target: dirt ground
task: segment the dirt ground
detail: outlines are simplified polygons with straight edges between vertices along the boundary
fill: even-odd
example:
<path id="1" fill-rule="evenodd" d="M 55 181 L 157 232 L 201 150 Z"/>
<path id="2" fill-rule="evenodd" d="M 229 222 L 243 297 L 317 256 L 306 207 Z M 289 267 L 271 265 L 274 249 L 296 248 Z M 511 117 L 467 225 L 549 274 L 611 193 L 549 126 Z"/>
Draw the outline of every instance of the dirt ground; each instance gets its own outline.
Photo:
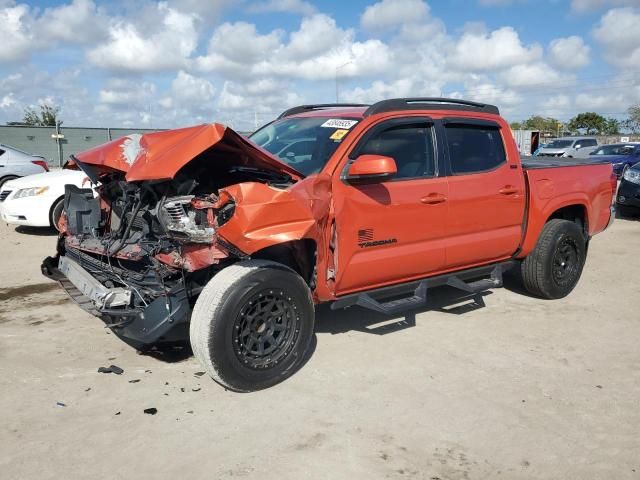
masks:
<path id="1" fill-rule="evenodd" d="M 154 356 L 140 356 L 103 328 L 102 323 L 70 303 L 56 285 L 39 274 L 40 259 L 53 252 L 56 237 L 48 231 L 0 226 L 0 479 L 146 478 L 349 479 L 359 478 L 480 479 L 640 479 L 640 318 L 638 273 L 640 269 L 640 221 L 622 219 L 592 241 L 583 277 L 577 289 L 565 300 L 545 301 L 524 296 L 513 279 L 505 287 L 465 301 L 446 288 L 433 290 L 429 306 L 419 313 L 392 319 L 357 308 L 338 312 L 319 307 L 314 353 L 303 368 L 289 380 L 269 390 L 251 394 L 230 393 L 199 373 L 203 370 L 187 352 L 173 351 Z M 99 367 L 114 364 L 124 369 L 123 375 L 96 373 Z M 156 416 L 143 413 L 145 408 L 157 408 Z"/>

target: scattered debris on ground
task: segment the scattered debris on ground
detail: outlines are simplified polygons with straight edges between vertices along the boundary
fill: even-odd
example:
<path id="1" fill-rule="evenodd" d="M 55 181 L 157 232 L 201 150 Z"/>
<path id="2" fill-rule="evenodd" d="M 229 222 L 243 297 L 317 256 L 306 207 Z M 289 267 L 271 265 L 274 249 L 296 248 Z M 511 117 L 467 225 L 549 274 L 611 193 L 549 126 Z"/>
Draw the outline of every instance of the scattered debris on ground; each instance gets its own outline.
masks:
<path id="1" fill-rule="evenodd" d="M 123 369 L 115 365 L 112 365 L 108 367 L 99 367 L 98 372 L 99 373 L 113 373 L 117 375 L 121 375 L 125 371 Z"/>
<path id="2" fill-rule="evenodd" d="M 157 408 L 152 408 L 154 407 L 150 408 L 144 409 L 144 413 L 147 414 L 152 415 L 156 415 L 157 413 Z"/>

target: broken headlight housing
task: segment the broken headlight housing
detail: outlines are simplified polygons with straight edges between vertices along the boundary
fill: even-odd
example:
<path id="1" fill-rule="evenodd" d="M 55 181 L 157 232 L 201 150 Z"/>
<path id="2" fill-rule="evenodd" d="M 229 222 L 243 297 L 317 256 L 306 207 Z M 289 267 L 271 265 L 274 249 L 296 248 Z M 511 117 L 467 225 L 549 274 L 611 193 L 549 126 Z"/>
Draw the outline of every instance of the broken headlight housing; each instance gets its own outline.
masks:
<path id="1" fill-rule="evenodd" d="M 215 228 L 210 224 L 207 209 L 196 209 L 192 207 L 192 202 L 195 197 L 191 195 L 167 198 L 160 208 L 160 216 L 162 223 L 169 234 L 196 243 L 208 243 L 212 242 L 215 236 Z"/>

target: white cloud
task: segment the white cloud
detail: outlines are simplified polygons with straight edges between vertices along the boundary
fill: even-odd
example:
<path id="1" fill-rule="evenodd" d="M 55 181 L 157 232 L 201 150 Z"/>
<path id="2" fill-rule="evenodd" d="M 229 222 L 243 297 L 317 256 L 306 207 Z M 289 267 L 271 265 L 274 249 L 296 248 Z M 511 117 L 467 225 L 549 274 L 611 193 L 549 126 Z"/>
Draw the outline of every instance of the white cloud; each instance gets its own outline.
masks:
<path id="1" fill-rule="evenodd" d="M 10 62 L 19 60 L 28 55 L 33 48 L 34 37 L 28 24 L 29 7 L 22 4 L 20 5 L 6 7 L 0 11 L 0 62 Z"/>
<path id="2" fill-rule="evenodd" d="M 308 16 L 316 13 L 316 8 L 309 2 L 302 0 L 267 0 L 255 2 L 246 9 L 250 13 L 267 13 L 271 12 L 294 13 Z"/>
<path id="3" fill-rule="evenodd" d="M 63 41 L 71 43 L 89 43 L 100 39 L 106 35 L 105 26 L 108 19 L 104 13 L 96 7 L 92 0 L 74 0 L 69 4 L 64 4 L 54 8 L 45 9 L 43 14 L 39 17 L 34 27 L 38 36 L 43 36 L 49 41 Z"/>
<path id="4" fill-rule="evenodd" d="M 114 22 L 109 28 L 109 41 L 88 51 L 87 56 L 92 63 L 100 68 L 134 72 L 143 72 L 167 70 L 182 68 L 186 66 L 189 58 L 197 46 L 196 15 L 183 13 L 169 7 L 164 3 L 159 3 L 155 12 L 159 20 L 156 25 L 154 30 L 150 32 L 142 31 L 133 22 L 119 20 Z"/>
<path id="5" fill-rule="evenodd" d="M 567 95 L 563 94 L 559 94 L 548 98 L 542 101 L 540 105 L 541 109 L 540 114 L 548 116 L 555 117 L 563 116 L 566 112 L 570 110 L 572 103 L 571 98 Z"/>
<path id="6" fill-rule="evenodd" d="M 561 83 L 565 86 L 573 77 L 564 76 L 560 74 L 543 62 L 517 65 L 510 68 L 500 75 L 506 85 L 513 87 L 529 87 L 533 86 L 540 87 L 546 86 L 550 87 Z"/>
<path id="7" fill-rule="evenodd" d="M 166 108 L 198 108 L 211 109 L 213 106 L 213 101 L 215 94 L 215 88 L 211 82 L 203 78 L 195 76 L 181 70 L 174 79 L 171 84 L 171 88 L 169 94 L 160 100 L 160 105 Z"/>
<path id="8" fill-rule="evenodd" d="M 608 11 L 601 19 L 593 31 L 593 37 L 604 47 L 604 57 L 607 62 L 622 68 L 631 68 L 636 69 L 640 63 L 640 22 L 640 9 L 630 8 L 621 8 Z"/>
<path id="9" fill-rule="evenodd" d="M 560 38 L 552 40 L 549 47 L 549 59 L 552 64 L 558 68 L 563 69 L 577 69 L 585 66 L 589 64 L 590 60 L 589 56 L 590 52 L 590 47 L 586 45 L 581 37 L 577 36 L 572 36 L 564 38 Z"/>
<path id="10" fill-rule="evenodd" d="M 487 71 L 525 64 L 539 59 L 542 55 L 542 49 L 537 43 L 527 48 L 521 43 L 518 33 L 511 27 L 503 27 L 488 34 L 466 31 L 453 47 L 451 62 L 453 66 L 463 71 Z"/>
<path id="11" fill-rule="evenodd" d="M 639 2 L 636 0 L 571 0 L 571 6 L 572 10 L 582 13 L 591 11 L 601 9 L 619 6 L 637 6 Z"/>
<path id="12" fill-rule="evenodd" d="M 137 82 L 129 80 L 113 79 L 108 82 L 107 87 L 99 91 L 99 101 L 104 104 L 134 107 L 144 107 L 152 99 L 156 92 L 156 88 L 155 84 L 147 82 Z"/>
<path id="13" fill-rule="evenodd" d="M 361 24 L 365 29 L 372 30 L 383 30 L 408 24 L 420 22 L 428 16 L 430 9 L 427 3 L 421 0 L 383 0 L 366 8 L 360 19 Z"/>
<path id="14" fill-rule="evenodd" d="M 372 75 L 382 72 L 390 66 L 390 50 L 388 45 L 379 40 L 355 41 L 355 33 L 352 29 L 345 30 L 338 27 L 334 19 L 324 14 L 318 14 L 303 19 L 299 29 L 291 33 L 286 41 L 282 31 L 276 30 L 266 34 L 259 34 L 254 25 L 242 22 L 221 25 L 212 35 L 207 55 L 196 58 L 196 64 L 200 70 L 211 72 L 223 72 L 239 78 L 261 78 L 265 76 L 272 76 L 318 80 L 332 78 L 336 75 L 336 67 L 346 64 L 339 72 L 340 76 Z"/>

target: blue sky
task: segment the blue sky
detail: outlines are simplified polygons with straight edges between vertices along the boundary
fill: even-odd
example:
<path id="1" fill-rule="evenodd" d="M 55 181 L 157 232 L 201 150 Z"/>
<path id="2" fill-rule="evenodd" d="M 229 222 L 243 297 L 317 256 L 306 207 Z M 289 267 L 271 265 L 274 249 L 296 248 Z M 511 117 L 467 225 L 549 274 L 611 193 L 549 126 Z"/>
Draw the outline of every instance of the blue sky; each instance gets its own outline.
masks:
<path id="1" fill-rule="evenodd" d="M 340 101 L 369 102 L 397 96 L 450 96 L 496 103 L 509 120 L 520 120 L 536 113 L 566 120 L 582 110 L 623 118 L 628 107 L 640 100 L 640 0 L 387 0 L 373 1 L 237 0 L 97 1 L 81 0 L 27 2 L 0 0 L 0 122 L 20 119 L 24 108 L 43 103 L 59 104 L 65 125 L 174 127 L 217 120 L 243 130 L 265 122 L 284 109 L 298 103 L 336 101 L 336 78 Z"/>

